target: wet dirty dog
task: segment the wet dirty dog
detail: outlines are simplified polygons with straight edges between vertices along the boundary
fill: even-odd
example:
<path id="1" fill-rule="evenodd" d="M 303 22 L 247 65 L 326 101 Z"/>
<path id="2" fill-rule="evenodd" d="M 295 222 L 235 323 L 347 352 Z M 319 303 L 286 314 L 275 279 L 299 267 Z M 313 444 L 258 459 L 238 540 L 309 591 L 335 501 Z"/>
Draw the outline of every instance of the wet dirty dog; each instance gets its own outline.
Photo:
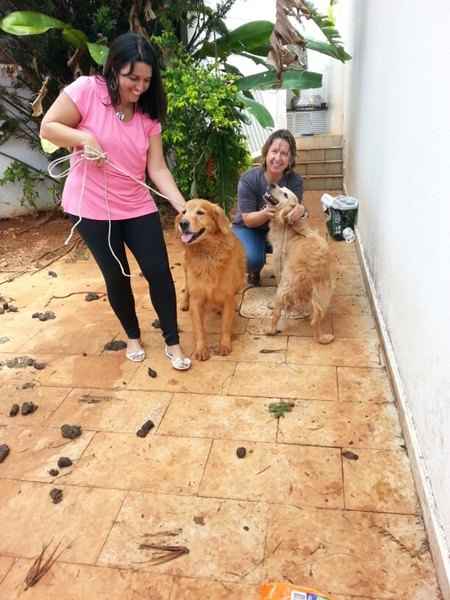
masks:
<path id="1" fill-rule="evenodd" d="M 282 310 L 298 309 L 310 304 L 312 312 L 310 320 L 316 340 L 323 345 L 333 341 L 334 335 L 322 333 L 321 324 L 326 315 L 334 291 L 335 281 L 328 242 L 316 230 L 309 228 L 306 215 L 293 225 L 289 220 L 289 215 L 298 202 L 297 196 L 289 189 L 272 184 L 265 200 L 277 209 L 270 223 L 269 239 L 274 248 L 273 263 L 278 285 L 275 298 L 270 333 L 275 335 Z"/>
<path id="2" fill-rule="evenodd" d="M 184 246 L 185 252 L 184 268 L 185 272 L 185 289 L 181 309 L 190 311 L 192 321 L 195 347 L 193 356 L 199 360 L 207 360 L 210 355 L 205 333 L 204 322 L 207 306 L 217 307 L 222 314 L 220 341 L 218 350 L 220 355 L 227 355 L 232 351 L 231 336 L 236 304 L 235 295 L 244 288 L 246 267 L 244 250 L 240 242 L 232 232 L 229 221 L 221 207 L 203 199 L 193 199 L 186 202 L 186 209 L 176 218 L 176 229 Z"/>

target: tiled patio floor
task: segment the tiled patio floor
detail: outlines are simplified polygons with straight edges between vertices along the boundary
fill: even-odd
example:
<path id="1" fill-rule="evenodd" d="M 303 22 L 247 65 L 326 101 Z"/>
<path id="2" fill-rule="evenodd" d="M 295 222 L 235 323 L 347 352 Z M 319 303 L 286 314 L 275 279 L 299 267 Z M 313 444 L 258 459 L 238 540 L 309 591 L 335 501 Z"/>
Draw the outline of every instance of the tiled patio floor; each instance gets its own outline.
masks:
<path id="1" fill-rule="evenodd" d="M 337 338 L 329 347 L 314 343 L 308 322 L 290 319 L 280 337 L 265 337 L 269 320 L 236 317 L 233 354 L 194 364 L 191 372 L 174 372 L 164 355 L 160 333 L 150 325 L 155 318 L 140 277 L 133 280 L 148 359 L 140 365 L 127 361 L 122 352 L 105 352 L 104 343 L 124 336 L 104 299 L 86 303 L 85 292 L 105 290 L 92 259 L 61 260 L 51 266 L 57 277 L 49 277 L 47 269 L 0 286 L 0 295 L 14 298 L 19 312 L 0 315 L 0 351 L 0 361 L 24 355 L 46 362 L 46 369 L 0 367 L 0 443 L 8 443 L 12 452 L 0 466 L 0 598 L 35 600 L 257 600 L 259 582 L 284 579 L 330 593 L 335 599 L 436 600 L 440 597 L 382 352 L 353 244 L 331 242 L 338 262 L 338 284 L 328 325 Z M 32 561 L 44 544 L 61 541 L 65 552 L 39 584 L 24 592 L 23 582 Z M 190 553 L 156 566 L 148 544 L 186 545 Z M 177 289 L 183 288 L 181 252 L 171 232 L 166 236 Z M 309 192 L 306 200 L 313 223 L 325 231 L 317 192 Z M 269 403 L 282 399 L 294 401 L 293 411 L 277 421 L 268 411 Z M 40 406 L 33 415 L 8 417 L 11 404 L 32 401 Z M 75 441 L 63 439 L 59 429 L 64 423 L 82 425 L 83 435 Z M 192 348 L 192 332 L 188 314 L 179 314 L 184 348 Z M 61 455 L 70 457 L 74 464 L 53 478 L 49 473 Z M 136 437 L 136 430 L 149 418 L 156 426 L 146 438 Z M 53 310 L 57 318 L 44 322 L 32 318 L 33 312 Z M 63 502 L 54 505 L 48 495 L 53 486 L 64 490 Z M 211 344 L 217 342 L 218 318 L 208 319 Z M 264 271 L 264 284 L 272 284 L 270 265 Z M 235 450 L 244 445 L 247 457 L 239 460 Z M 149 365 L 158 372 L 155 379 L 147 375 Z"/>

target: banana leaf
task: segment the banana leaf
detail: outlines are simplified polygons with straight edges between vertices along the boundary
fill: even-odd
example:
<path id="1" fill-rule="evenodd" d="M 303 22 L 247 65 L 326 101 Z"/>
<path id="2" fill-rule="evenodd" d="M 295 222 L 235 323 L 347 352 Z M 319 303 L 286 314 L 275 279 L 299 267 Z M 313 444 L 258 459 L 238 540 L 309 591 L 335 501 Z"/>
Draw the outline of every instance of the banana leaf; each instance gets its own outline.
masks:
<path id="1" fill-rule="evenodd" d="M 53 28 L 63 29 L 69 26 L 61 21 L 38 12 L 32 11 L 15 11 L 10 13 L 0 21 L 0 28 L 7 33 L 20 36 L 42 34 Z"/>
<path id="2" fill-rule="evenodd" d="M 79 30 L 74 29 L 70 27 L 65 27 L 62 32 L 64 38 L 68 43 L 76 48 L 82 48 L 86 46 L 88 40 L 86 35 Z"/>
<path id="3" fill-rule="evenodd" d="M 341 48 L 343 52 L 346 56 L 349 56 L 344 50 L 342 41 L 339 32 L 336 30 L 334 21 L 328 17 L 321 14 L 318 11 L 310 0 L 303 0 L 310 13 L 310 17 L 312 20 L 322 32 L 327 39 L 329 43 L 338 48 Z M 340 61 L 343 58 L 338 57 Z"/>
<path id="4" fill-rule="evenodd" d="M 104 65 L 106 61 L 108 55 L 109 49 L 108 47 L 97 43 L 91 43 L 87 42 L 87 47 L 92 58 L 98 65 Z"/>
<path id="5" fill-rule="evenodd" d="M 272 116 L 265 106 L 258 102 L 245 96 L 241 92 L 239 95 L 240 100 L 244 103 L 246 111 L 250 113 L 259 123 L 262 127 L 267 128 L 274 128 L 274 122 Z"/>
<path id="6" fill-rule="evenodd" d="M 346 62 L 352 58 L 344 49 L 342 46 L 338 46 L 324 42 L 319 41 L 306 38 L 305 37 L 306 47 L 308 50 L 312 50 L 330 56 L 339 60 L 342 62 Z"/>
<path id="7" fill-rule="evenodd" d="M 7 33 L 20 36 L 29 35 L 36 35 L 44 33 L 51 29 L 58 29 L 62 30 L 62 34 L 67 43 L 76 48 L 87 48 L 92 58 L 97 64 L 102 65 L 105 63 L 108 52 L 108 47 L 103 45 L 89 42 L 85 33 L 79 30 L 74 28 L 69 24 L 35 11 L 16 11 L 9 14 L 0 21 L 0 28 Z"/>
<path id="8" fill-rule="evenodd" d="M 280 88 L 289 89 L 305 89 L 320 88 L 322 85 L 322 74 L 303 70 L 297 70 L 291 69 L 283 72 L 281 81 L 277 80 L 277 75 L 275 71 L 268 71 L 249 76 L 236 81 L 236 84 L 241 91 L 252 89 L 256 89 L 263 90 Z"/>
<path id="9" fill-rule="evenodd" d="M 266 56 L 268 51 L 270 38 L 273 28 L 273 23 L 266 21 L 255 21 L 245 24 L 212 42 L 205 43 L 194 55 L 196 58 L 213 57 L 217 56 L 222 58 L 232 54 L 239 54 L 245 51 L 260 56 Z"/>

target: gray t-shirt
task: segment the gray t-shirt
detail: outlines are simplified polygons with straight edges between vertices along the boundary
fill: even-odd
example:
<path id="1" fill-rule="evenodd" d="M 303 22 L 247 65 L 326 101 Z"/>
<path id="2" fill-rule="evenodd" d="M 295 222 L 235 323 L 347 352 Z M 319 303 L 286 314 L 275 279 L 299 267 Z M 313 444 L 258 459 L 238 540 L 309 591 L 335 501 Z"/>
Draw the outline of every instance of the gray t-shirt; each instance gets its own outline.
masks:
<path id="1" fill-rule="evenodd" d="M 262 210 L 265 205 L 264 195 L 269 188 L 264 172 L 263 168 L 259 166 L 251 169 L 244 173 L 240 178 L 238 185 L 238 194 L 237 209 L 232 222 L 237 225 L 245 226 L 242 217 L 242 213 L 248 213 Z M 278 183 L 279 186 L 288 188 L 296 194 L 300 202 L 302 202 L 303 194 L 303 181 L 301 176 L 293 171 L 288 171 L 281 179 Z M 254 229 L 264 230 L 268 230 L 268 222 Z"/>

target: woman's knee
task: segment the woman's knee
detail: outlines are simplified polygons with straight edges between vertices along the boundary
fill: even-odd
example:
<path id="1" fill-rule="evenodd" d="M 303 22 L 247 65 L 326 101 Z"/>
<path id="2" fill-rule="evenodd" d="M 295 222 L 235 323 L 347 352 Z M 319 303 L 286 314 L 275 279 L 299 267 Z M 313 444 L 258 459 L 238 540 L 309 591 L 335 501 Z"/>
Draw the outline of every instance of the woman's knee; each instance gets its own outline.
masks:
<path id="1" fill-rule="evenodd" d="M 130 278 L 124 275 L 119 268 L 113 268 L 102 271 L 107 289 L 110 293 L 113 292 L 127 294 L 131 292 Z"/>
<path id="2" fill-rule="evenodd" d="M 169 283 L 172 279 L 172 274 L 169 265 L 164 262 L 148 265 L 147 265 L 142 268 L 142 274 L 146 280 L 150 283 L 157 281 L 165 283 Z"/>

